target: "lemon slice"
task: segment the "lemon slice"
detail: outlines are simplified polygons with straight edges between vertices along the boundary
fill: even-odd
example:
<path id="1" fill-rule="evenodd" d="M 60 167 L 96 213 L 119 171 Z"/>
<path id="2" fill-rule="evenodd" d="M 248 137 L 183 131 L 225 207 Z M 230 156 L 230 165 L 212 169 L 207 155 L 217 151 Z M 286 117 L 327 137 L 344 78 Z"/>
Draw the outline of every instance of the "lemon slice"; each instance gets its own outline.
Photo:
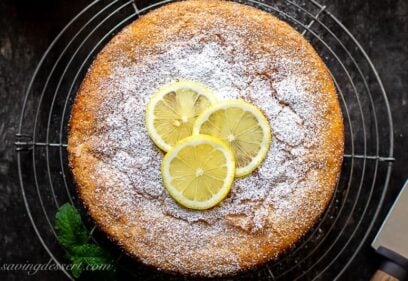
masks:
<path id="1" fill-rule="evenodd" d="M 148 103 L 146 113 L 146 126 L 149 135 L 156 145 L 165 151 L 169 150 L 179 141 L 184 138 L 192 135 L 192 129 L 196 119 L 204 110 L 209 108 L 212 104 L 216 102 L 216 98 L 210 89 L 199 83 L 192 81 L 182 80 L 165 86 L 155 93 Z"/>
<path id="2" fill-rule="evenodd" d="M 235 162 L 233 152 L 221 141 L 213 137 L 204 135 L 197 135 L 186 138 L 179 143 L 165 155 L 161 166 L 164 185 L 171 196 L 181 205 L 188 208 L 201 210 L 210 208 L 214 206 L 227 196 L 231 188 L 235 173 Z"/>
<path id="3" fill-rule="evenodd" d="M 254 106 L 241 100 L 226 100 L 215 105 L 204 112 L 199 117 L 194 125 L 193 134 L 205 134 L 217 137 L 229 145 L 234 153 L 236 161 L 236 176 L 241 177 L 249 174 L 259 166 L 265 158 L 270 146 L 271 138 L 271 133 L 269 123 L 261 111 Z"/>

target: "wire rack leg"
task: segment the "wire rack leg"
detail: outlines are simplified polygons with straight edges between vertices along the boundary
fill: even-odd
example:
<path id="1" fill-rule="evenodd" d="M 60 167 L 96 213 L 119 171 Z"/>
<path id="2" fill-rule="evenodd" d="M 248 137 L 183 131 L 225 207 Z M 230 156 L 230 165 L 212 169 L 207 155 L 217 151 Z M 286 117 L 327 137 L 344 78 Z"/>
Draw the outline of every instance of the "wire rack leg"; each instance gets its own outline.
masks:
<path id="1" fill-rule="evenodd" d="M 315 18 L 311 20 L 307 26 L 303 31 L 301 34 L 304 36 L 310 29 L 315 22 L 316 20 L 326 8 L 325 4 L 324 6 L 322 6 L 318 13 L 313 17 Z"/>
<path id="2" fill-rule="evenodd" d="M 132 6 L 134 9 L 137 15 L 139 15 L 139 10 L 135 1 L 137 0 L 134 0 L 132 4 Z"/>

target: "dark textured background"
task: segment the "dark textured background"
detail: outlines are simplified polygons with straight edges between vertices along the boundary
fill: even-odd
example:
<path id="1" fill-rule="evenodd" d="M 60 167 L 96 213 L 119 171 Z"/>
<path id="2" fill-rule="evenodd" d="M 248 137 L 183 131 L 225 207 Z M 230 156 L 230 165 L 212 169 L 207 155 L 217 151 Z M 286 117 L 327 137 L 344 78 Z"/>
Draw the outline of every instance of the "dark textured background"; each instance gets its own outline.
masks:
<path id="1" fill-rule="evenodd" d="M 49 259 L 39 242 L 26 215 L 17 179 L 14 145 L 16 129 L 24 93 L 35 67 L 50 42 L 68 21 L 89 2 L 82 0 L 1 0 L 0 5 L 0 265 L 4 263 L 46 263 Z M 396 161 L 393 169 L 390 186 L 382 212 L 369 240 L 371 240 L 380 222 L 396 196 L 408 174 L 407 162 L 408 158 L 408 105 L 408 0 L 348 0 L 324 0 L 319 2 L 326 5 L 327 9 L 341 20 L 363 46 L 373 61 L 382 79 L 390 101 L 394 123 Z M 343 276 L 343 280 L 368 280 L 378 264 L 379 259 L 367 242 L 351 266 Z M 29 276 L 24 272 L 0 272 L 0 280 L 49 280 L 64 279 L 64 274 L 57 272 L 41 272 L 34 276 Z"/>

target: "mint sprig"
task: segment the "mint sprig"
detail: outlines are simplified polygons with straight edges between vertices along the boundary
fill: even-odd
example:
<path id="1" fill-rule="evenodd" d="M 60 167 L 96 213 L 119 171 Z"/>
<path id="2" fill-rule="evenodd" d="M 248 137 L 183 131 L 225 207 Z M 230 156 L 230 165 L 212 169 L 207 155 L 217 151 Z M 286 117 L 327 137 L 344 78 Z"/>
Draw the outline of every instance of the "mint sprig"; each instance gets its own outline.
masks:
<path id="1" fill-rule="evenodd" d="M 71 262 L 71 272 L 74 278 L 79 278 L 84 270 L 90 271 L 94 273 L 103 272 L 104 280 L 114 280 L 115 267 L 111 255 L 104 249 L 98 245 L 89 242 L 90 234 L 83 223 L 80 215 L 77 209 L 70 204 L 67 203 L 60 207 L 55 217 L 55 223 L 54 227 L 56 232 L 58 241 L 64 248 L 66 252 L 66 256 Z"/>

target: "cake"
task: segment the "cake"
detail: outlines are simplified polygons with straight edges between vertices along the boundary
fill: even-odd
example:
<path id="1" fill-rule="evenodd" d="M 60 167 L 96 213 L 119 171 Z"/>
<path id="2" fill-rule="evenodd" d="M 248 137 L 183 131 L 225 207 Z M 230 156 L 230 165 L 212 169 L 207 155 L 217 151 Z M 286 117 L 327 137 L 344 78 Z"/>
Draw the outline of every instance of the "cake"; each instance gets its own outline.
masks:
<path id="1" fill-rule="evenodd" d="M 342 116 L 335 88 L 326 66 L 310 44 L 293 28 L 268 13 L 246 5 L 220 0 L 189 0 L 165 5 L 137 19 L 112 38 L 98 55 L 89 69 L 79 89 L 72 108 L 68 140 L 69 161 L 78 192 L 91 217 L 101 229 L 127 253 L 143 263 L 164 271 L 205 277 L 232 275 L 261 265 L 276 258 L 296 243 L 317 221 L 331 200 L 341 168 L 344 141 Z M 162 86 L 180 79 L 187 79 L 199 82 L 211 88 L 219 99 L 243 99 L 257 106 L 267 117 L 272 133 L 272 143 L 263 164 L 249 176 L 236 179 L 227 198 L 214 208 L 202 211 L 188 209 L 176 204 L 163 187 L 160 171 L 160 164 L 164 154 L 150 139 L 146 131 L 144 115 L 146 104 L 153 93 Z"/>

